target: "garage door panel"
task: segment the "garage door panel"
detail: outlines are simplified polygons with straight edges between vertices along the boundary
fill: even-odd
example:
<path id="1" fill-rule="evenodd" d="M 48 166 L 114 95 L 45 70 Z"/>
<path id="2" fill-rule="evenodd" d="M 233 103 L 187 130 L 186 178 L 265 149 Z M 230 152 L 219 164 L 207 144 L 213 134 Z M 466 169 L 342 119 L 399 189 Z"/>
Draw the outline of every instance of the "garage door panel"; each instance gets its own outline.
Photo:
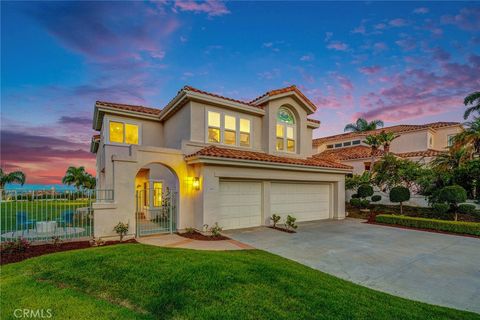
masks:
<path id="1" fill-rule="evenodd" d="M 323 219 L 328 219 L 330 215 L 330 187 L 326 184 L 303 184 L 299 183 L 295 184 L 289 183 L 272 183 L 271 188 L 271 213 L 284 217 L 290 214 L 297 218 L 297 221 L 307 221 Z"/>
<path id="2" fill-rule="evenodd" d="M 262 193 L 262 186 L 260 182 L 240 181 L 220 181 L 220 192 L 217 219 L 216 221 L 225 229 L 243 228 L 257 226 L 261 225 Z"/>

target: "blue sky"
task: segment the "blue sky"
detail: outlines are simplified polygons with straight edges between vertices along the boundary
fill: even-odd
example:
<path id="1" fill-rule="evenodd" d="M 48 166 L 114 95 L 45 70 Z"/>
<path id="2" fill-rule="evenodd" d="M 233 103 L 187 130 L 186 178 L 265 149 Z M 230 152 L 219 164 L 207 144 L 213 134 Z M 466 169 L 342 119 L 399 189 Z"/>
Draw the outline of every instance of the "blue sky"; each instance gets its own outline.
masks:
<path id="1" fill-rule="evenodd" d="M 2 2 L 1 41 L 2 167 L 11 170 L 19 168 L 26 171 L 30 182 L 57 182 L 68 165 L 85 165 L 92 171 L 94 160 L 88 149 L 91 133 L 91 118 L 95 99 L 162 107 L 186 84 L 237 99 L 250 100 L 268 90 L 295 84 L 317 105 L 318 110 L 314 117 L 322 121 L 322 126 L 314 135 L 321 136 L 340 133 L 345 125 L 361 115 L 371 119 L 383 119 L 387 125 L 402 123 L 423 123 L 437 121 L 461 121 L 463 97 L 480 86 L 480 4 L 475 2 L 221 2 L 214 1 L 197 2 L 188 0 L 173 2 Z"/>

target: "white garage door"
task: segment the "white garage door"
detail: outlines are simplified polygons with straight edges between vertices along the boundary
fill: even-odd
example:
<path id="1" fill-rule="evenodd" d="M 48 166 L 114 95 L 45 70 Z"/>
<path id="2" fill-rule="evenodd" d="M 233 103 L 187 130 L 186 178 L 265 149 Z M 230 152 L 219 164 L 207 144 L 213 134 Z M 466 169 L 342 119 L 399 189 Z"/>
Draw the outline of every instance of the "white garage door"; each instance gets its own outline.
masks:
<path id="1" fill-rule="evenodd" d="M 330 216 L 330 187 L 326 184 L 313 184 L 291 183 L 271 183 L 271 214 L 275 214 L 279 215 L 283 218 L 289 214 L 297 218 L 297 221 L 307 221 L 323 219 L 328 219 Z"/>
<path id="2" fill-rule="evenodd" d="M 219 225 L 225 229 L 230 229 L 252 227 L 261 225 L 262 193 L 261 182 L 220 181 L 220 185 L 219 210 L 217 218 Z"/>

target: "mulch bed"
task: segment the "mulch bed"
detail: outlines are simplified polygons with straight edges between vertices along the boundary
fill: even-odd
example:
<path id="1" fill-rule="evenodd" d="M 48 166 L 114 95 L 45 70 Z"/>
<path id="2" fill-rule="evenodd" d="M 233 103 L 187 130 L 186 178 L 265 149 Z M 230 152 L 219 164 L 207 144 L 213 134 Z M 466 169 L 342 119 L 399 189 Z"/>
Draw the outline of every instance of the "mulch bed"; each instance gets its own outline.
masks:
<path id="1" fill-rule="evenodd" d="M 229 240 L 231 239 L 229 238 L 221 235 L 219 236 L 209 236 L 201 234 L 200 232 L 195 231 L 193 232 L 183 233 L 179 233 L 177 234 L 183 237 L 195 240 L 210 241 Z"/>
<path id="2" fill-rule="evenodd" d="M 296 231 L 294 230 L 292 230 L 276 226 L 277 227 L 269 226 L 267 227 L 275 230 L 277 230 L 282 231 L 288 233 L 296 233 Z"/>
<path id="3" fill-rule="evenodd" d="M 369 224 L 385 226 L 411 230 L 424 231 L 428 232 L 452 235 L 465 237 L 478 238 L 480 239 L 480 236 L 478 236 L 470 234 L 456 233 L 438 230 L 412 227 L 405 226 L 401 225 L 393 224 L 380 223 L 373 221 L 367 220 L 369 221 L 363 222 Z"/>
<path id="4" fill-rule="evenodd" d="M 11 253 L 1 252 L 0 266 L 1 265 L 18 262 L 31 258 L 48 254 L 53 253 L 74 250 L 88 248 L 92 247 L 89 241 L 80 241 L 76 242 L 64 242 L 58 245 L 51 244 L 33 245 L 28 248 L 25 252 Z M 108 241 L 104 242 L 101 246 L 105 246 L 114 245 L 122 243 L 136 243 L 136 239 L 130 239 L 122 242 L 118 241 Z"/>

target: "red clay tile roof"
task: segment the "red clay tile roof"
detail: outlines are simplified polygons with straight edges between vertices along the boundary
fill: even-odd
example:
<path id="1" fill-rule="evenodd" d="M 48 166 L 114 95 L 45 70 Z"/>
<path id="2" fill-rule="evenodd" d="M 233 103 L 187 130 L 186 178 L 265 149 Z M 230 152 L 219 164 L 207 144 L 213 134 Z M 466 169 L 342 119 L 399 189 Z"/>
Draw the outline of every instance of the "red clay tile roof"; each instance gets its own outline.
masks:
<path id="1" fill-rule="evenodd" d="M 329 168 L 352 170 L 352 167 L 328 159 L 324 159 L 320 157 L 302 159 L 278 156 L 260 152 L 232 149 L 214 146 L 208 146 L 191 155 L 186 156 L 186 158 L 199 157 L 213 157 L 233 159 L 237 159 L 275 163 L 279 163 L 296 165 Z"/>
<path id="2" fill-rule="evenodd" d="M 333 161 L 351 160 L 356 159 L 368 158 L 372 156 L 371 151 L 371 147 L 360 145 L 358 146 L 349 147 L 334 149 L 329 149 L 322 152 L 313 156 L 314 158 L 318 157 L 323 158 L 330 159 Z M 384 156 L 384 150 L 378 149 L 375 155 L 378 157 Z"/>
<path id="3" fill-rule="evenodd" d="M 160 109 L 141 106 L 139 105 L 133 105 L 116 103 L 110 102 L 100 101 L 96 101 L 96 105 L 105 107 L 118 109 L 122 110 L 138 112 L 153 115 L 159 115 L 161 111 Z"/>
<path id="4" fill-rule="evenodd" d="M 417 151 L 402 153 L 397 153 L 397 155 L 404 158 L 415 157 L 432 157 L 436 156 L 440 154 L 446 153 L 446 151 L 435 150 L 433 149 L 427 149 L 429 150 Z"/>
<path id="5" fill-rule="evenodd" d="M 459 125 L 459 122 L 437 122 L 420 125 L 399 125 L 388 127 L 378 129 L 364 132 L 350 132 L 331 136 L 319 138 L 313 140 L 313 145 L 317 146 L 329 141 L 333 141 L 342 139 L 357 138 L 365 137 L 365 136 L 373 134 L 377 134 L 383 131 L 387 132 L 400 133 L 430 128 L 434 129 L 444 127 L 455 125 Z"/>
<path id="6" fill-rule="evenodd" d="M 251 103 L 223 96 L 205 91 L 189 86 L 184 86 L 182 90 L 179 91 L 179 92 L 183 90 L 191 91 L 207 95 L 218 98 L 230 101 L 247 105 L 254 107 L 259 107 Z"/>
<path id="7" fill-rule="evenodd" d="M 271 97 L 272 96 L 292 91 L 296 93 L 305 100 L 308 105 L 314 109 L 312 110 L 316 110 L 317 108 L 298 88 L 294 85 L 291 86 L 279 89 L 272 90 L 267 92 L 249 102 L 253 104 L 257 101 L 267 96 Z"/>
<path id="8" fill-rule="evenodd" d="M 319 157 L 323 159 L 329 159 L 333 161 L 342 161 L 359 159 L 370 158 L 371 156 L 371 147 L 361 145 L 357 146 L 334 149 L 329 149 L 317 154 L 312 157 L 314 158 Z M 416 157 L 432 157 L 445 152 L 441 151 L 432 149 L 427 150 L 410 152 L 402 153 L 391 153 L 399 157 L 405 158 Z M 385 153 L 382 149 L 378 149 L 375 155 L 377 157 L 382 157 Z"/>

